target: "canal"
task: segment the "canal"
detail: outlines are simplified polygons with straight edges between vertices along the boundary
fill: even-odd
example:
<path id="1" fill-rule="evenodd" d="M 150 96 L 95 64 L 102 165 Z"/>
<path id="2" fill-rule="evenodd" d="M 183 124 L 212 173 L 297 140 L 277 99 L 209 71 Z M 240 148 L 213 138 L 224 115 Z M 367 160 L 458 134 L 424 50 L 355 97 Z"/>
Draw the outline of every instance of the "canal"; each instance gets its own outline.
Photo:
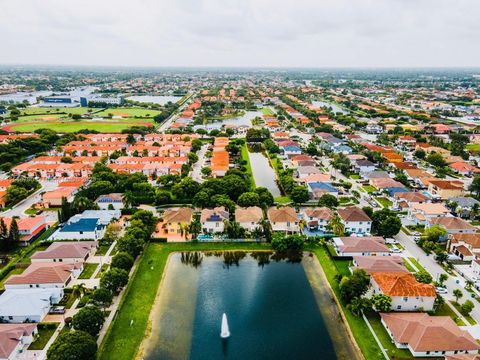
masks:
<path id="1" fill-rule="evenodd" d="M 261 152 L 248 152 L 253 175 L 255 182 L 256 187 L 264 187 L 268 189 L 273 196 L 273 197 L 277 197 L 281 196 L 281 192 L 277 184 L 276 179 L 276 174 L 274 170 L 271 166 L 266 156 Z"/>

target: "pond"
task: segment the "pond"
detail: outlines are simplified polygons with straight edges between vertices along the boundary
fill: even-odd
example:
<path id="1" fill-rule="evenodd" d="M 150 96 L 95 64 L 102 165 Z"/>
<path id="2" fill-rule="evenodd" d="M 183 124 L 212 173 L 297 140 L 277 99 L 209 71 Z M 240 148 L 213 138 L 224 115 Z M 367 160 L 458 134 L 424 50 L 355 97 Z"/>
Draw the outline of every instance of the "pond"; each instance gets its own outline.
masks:
<path id="1" fill-rule="evenodd" d="M 210 359 L 326 359 L 357 359 L 358 355 L 346 332 L 345 326 L 339 318 L 338 309 L 333 301 L 318 260 L 311 256 L 299 254 L 288 259 L 269 252 L 245 252 L 231 251 L 210 253 L 193 252 L 187 253 L 175 253 L 171 255 L 150 318 L 152 328 L 142 346 L 141 355 L 145 360 L 164 359 Z M 220 337 L 222 313 L 227 315 L 228 323 L 231 336 L 225 340 Z"/>
<path id="2" fill-rule="evenodd" d="M 205 125 L 198 125 L 194 126 L 194 130 L 199 128 L 203 128 L 209 131 L 215 129 L 220 129 L 224 125 L 246 126 L 252 126 L 252 120 L 257 116 L 261 117 L 262 113 L 258 111 L 246 111 L 244 115 L 223 120 L 216 121 L 210 122 Z"/>
<path id="3" fill-rule="evenodd" d="M 281 196 L 281 192 L 276 182 L 276 174 L 274 170 L 271 166 L 266 156 L 261 152 L 249 152 L 248 154 L 256 187 L 264 187 L 268 189 L 273 196 L 273 197 L 277 197 Z"/>
<path id="4" fill-rule="evenodd" d="M 164 105 L 169 102 L 175 103 L 181 99 L 183 98 L 179 96 L 165 96 L 145 95 L 138 95 L 134 96 L 130 96 L 125 99 L 135 101 L 147 103 L 153 103 L 161 105 Z"/>
<path id="5" fill-rule="evenodd" d="M 335 104 L 330 103 L 322 101 L 313 101 L 312 104 L 317 107 L 330 107 L 334 113 L 338 113 L 337 112 L 344 114 L 349 114 L 347 113 L 349 112 Z"/>

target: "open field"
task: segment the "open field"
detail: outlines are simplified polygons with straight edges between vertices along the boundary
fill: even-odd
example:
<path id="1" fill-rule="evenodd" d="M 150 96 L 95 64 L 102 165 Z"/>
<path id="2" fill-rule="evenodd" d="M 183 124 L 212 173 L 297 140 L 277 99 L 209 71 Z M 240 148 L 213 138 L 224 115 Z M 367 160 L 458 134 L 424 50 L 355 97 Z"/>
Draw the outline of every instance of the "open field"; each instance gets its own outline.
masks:
<path id="1" fill-rule="evenodd" d="M 259 110 L 265 115 L 274 115 L 274 113 L 271 109 L 267 107 L 264 107 Z"/>
<path id="2" fill-rule="evenodd" d="M 123 120 L 117 121 L 75 121 L 58 122 L 46 122 L 42 121 L 38 122 L 24 123 L 8 125 L 3 127 L 4 130 L 12 132 L 31 132 L 43 128 L 47 128 L 62 133 L 74 132 L 85 129 L 94 130 L 101 132 L 120 132 L 123 130 L 133 126 L 153 126 L 153 121 L 145 120 L 135 122 Z"/>
<path id="3" fill-rule="evenodd" d="M 114 116 L 136 117 L 153 117 L 159 114 L 161 111 L 156 110 L 141 108 L 107 108 L 102 111 L 95 114 L 95 116 L 109 116 L 110 113 Z"/>

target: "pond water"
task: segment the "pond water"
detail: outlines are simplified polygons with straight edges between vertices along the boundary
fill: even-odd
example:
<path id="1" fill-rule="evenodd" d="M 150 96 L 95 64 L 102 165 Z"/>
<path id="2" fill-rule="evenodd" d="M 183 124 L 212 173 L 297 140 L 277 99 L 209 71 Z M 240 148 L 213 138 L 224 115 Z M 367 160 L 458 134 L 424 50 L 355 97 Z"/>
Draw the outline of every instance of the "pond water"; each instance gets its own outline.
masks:
<path id="1" fill-rule="evenodd" d="M 349 114 L 347 113 L 349 112 L 335 104 L 330 103 L 322 101 L 313 101 L 312 104 L 317 107 L 330 107 L 334 113 L 338 113 L 337 112 L 344 114 Z"/>
<path id="2" fill-rule="evenodd" d="M 249 152 L 249 157 L 253 175 L 255 182 L 256 187 L 263 187 L 267 188 L 274 197 L 281 196 L 281 192 L 276 182 L 276 175 L 274 170 L 271 166 L 267 158 L 263 153 L 259 152 Z"/>
<path id="3" fill-rule="evenodd" d="M 175 103 L 181 99 L 183 97 L 175 96 L 165 96 L 145 95 L 138 95 L 134 96 L 130 96 L 125 99 L 129 100 L 148 103 L 153 103 L 163 105 L 169 102 Z"/>
<path id="4" fill-rule="evenodd" d="M 140 356 L 147 360 L 192 359 L 196 360 L 229 359 L 323 359 L 327 360 L 342 359 L 359 359 L 357 354 L 338 315 L 338 310 L 333 303 L 318 262 L 315 258 L 299 254 L 294 258 L 287 259 L 268 252 L 230 252 L 206 253 L 172 253 L 151 316 L 151 331 L 143 344 Z M 222 313 L 227 314 L 231 336 L 227 339 L 220 339 Z"/>
<path id="5" fill-rule="evenodd" d="M 237 117 L 232 118 L 218 121 L 214 121 L 209 123 L 205 125 L 198 125 L 194 126 L 194 130 L 199 128 L 203 128 L 209 131 L 215 129 L 220 129 L 224 125 L 247 126 L 252 126 L 252 120 L 257 116 L 261 117 L 262 113 L 258 111 L 246 111 L 244 115 Z"/>

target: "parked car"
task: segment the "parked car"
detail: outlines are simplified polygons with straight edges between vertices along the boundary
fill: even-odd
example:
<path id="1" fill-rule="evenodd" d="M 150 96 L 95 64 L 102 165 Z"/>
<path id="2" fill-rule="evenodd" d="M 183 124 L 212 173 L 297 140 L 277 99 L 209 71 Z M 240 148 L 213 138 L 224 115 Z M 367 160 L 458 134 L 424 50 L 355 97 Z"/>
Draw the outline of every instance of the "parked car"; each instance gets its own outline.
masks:
<path id="1" fill-rule="evenodd" d="M 402 251 L 401 249 L 394 245 L 393 245 L 391 249 L 392 252 L 395 253 L 401 253 Z"/>
<path id="2" fill-rule="evenodd" d="M 446 288 L 440 287 L 436 287 L 435 290 L 437 294 L 447 294 L 448 292 Z"/>
<path id="3" fill-rule="evenodd" d="M 53 306 L 55 307 L 51 307 L 49 311 L 50 314 L 64 314 L 65 312 L 65 307 L 61 306 Z"/>
<path id="4" fill-rule="evenodd" d="M 386 238 L 385 241 L 386 244 L 398 244 L 397 240 L 393 238 Z"/>

